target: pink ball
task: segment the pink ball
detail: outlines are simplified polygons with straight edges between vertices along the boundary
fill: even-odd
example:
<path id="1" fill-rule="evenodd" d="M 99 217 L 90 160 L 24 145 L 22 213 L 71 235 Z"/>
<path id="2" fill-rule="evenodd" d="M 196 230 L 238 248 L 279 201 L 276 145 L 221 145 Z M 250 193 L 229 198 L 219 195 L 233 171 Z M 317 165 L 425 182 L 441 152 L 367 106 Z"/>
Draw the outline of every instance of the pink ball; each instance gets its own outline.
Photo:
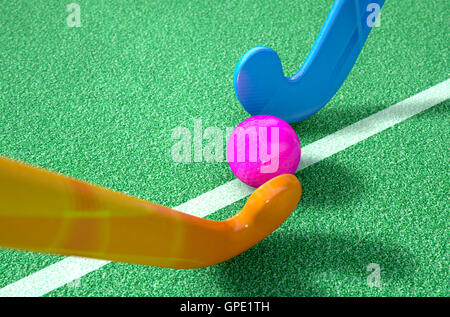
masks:
<path id="1" fill-rule="evenodd" d="M 274 177 L 284 174 L 294 174 L 300 161 L 301 153 L 300 142 L 296 133 L 288 123 L 276 117 L 268 115 L 258 115 L 249 118 L 240 123 L 232 133 L 228 141 L 227 148 L 227 159 L 231 169 L 238 179 L 249 186 L 258 187 Z"/>

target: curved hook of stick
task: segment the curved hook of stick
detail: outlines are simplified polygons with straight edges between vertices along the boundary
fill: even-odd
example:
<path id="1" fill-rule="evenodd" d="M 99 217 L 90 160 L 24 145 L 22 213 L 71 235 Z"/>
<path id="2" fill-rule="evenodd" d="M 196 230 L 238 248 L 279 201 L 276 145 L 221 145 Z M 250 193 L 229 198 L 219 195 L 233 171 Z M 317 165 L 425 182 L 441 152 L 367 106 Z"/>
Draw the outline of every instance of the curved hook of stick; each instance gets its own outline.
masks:
<path id="1" fill-rule="evenodd" d="M 276 116 L 290 123 L 298 122 L 307 118 L 322 108 L 335 94 L 347 77 L 358 57 L 371 30 L 377 19 L 385 0 L 336 0 L 308 56 L 297 74 L 290 78 L 284 77 L 281 61 L 276 52 L 267 47 L 256 47 L 244 54 L 237 65 L 234 74 L 234 84 L 235 92 L 241 104 L 252 115 L 266 114 Z"/>
<path id="2" fill-rule="evenodd" d="M 235 256 L 256 244 L 278 228 L 297 206 L 301 195 L 301 185 L 294 175 L 282 175 L 273 179 L 260 187 L 250 196 L 242 211 L 231 218 L 223 221 L 216 221 L 200 218 L 98 186 L 5 158 L 0 157 L 0 246 L 55 254 L 88 257 L 131 263 L 183 269 L 196 268 L 217 264 Z"/>

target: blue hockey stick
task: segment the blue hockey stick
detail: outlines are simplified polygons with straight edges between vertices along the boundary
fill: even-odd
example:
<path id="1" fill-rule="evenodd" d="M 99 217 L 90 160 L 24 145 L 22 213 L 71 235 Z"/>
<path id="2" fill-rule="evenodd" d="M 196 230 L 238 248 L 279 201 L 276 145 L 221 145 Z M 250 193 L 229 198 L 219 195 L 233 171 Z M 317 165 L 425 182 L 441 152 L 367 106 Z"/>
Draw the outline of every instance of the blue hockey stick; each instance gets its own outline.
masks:
<path id="1" fill-rule="evenodd" d="M 236 67 L 234 75 L 234 86 L 237 97 L 246 110 L 252 115 L 265 114 L 276 116 L 290 123 L 297 122 L 307 118 L 322 108 L 334 95 L 341 86 L 352 68 L 376 20 L 385 0 L 336 0 L 308 56 L 297 74 L 290 78 L 284 76 L 280 59 L 275 51 L 267 47 L 257 47 L 250 50 L 242 57 Z"/>

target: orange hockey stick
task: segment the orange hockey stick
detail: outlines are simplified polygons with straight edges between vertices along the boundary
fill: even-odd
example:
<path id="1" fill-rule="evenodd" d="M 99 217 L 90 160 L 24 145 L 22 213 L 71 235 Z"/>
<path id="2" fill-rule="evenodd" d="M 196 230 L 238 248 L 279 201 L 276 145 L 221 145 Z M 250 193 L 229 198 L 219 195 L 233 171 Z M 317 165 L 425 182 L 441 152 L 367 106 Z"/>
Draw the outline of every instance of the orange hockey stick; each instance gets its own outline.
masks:
<path id="1" fill-rule="evenodd" d="M 237 255 L 258 243 L 280 226 L 296 207 L 301 197 L 301 185 L 294 175 L 282 175 L 264 184 L 251 195 L 243 209 L 235 216 L 224 221 L 213 221 L 189 215 L 181 212 L 101 187 L 5 158 L 0 157 L 0 246 L 56 254 L 89 257 L 131 263 L 183 269 L 198 268 L 220 263 Z"/>

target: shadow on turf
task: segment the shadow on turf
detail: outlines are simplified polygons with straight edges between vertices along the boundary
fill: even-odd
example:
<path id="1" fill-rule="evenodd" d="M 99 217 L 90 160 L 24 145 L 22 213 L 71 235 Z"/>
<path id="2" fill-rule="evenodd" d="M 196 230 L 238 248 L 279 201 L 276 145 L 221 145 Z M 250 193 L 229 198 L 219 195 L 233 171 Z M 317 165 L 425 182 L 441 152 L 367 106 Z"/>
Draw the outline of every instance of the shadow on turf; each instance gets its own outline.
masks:
<path id="1" fill-rule="evenodd" d="M 335 104 L 326 106 L 311 117 L 303 121 L 291 125 L 298 134 L 301 142 L 307 140 L 310 142 L 318 140 L 359 121 L 364 119 L 386 108 L 391 104 L 387 103 L 383 104 L 379 103 L 374 104 L 369 101 L 359 104 L 351 109 L 342 101 L 337 101 Z"/>
<path id="2" fill-rule="evenodd" d="M 386 286 L 393 287 L 397 281 L 406 279 L 413 274 L 413 257 L 399 246 L 390 246 L 362 239 L 358 236 L 329 234 L 308 232 L 300 233 L 278 231 L 258 245 L 239 256 L 215 267 L 210 273 L 215 274 L 214 279 L 217 286 L 221 288 L 225 296 L 338 296 L 343 295 L 352 296 L 379 295 L 384 294 L 383 290 Z M 377 263 L 382 267 L 381 280 L 382 285 L 381 289 L 367 286 L 367 278 L 369 274 L 366 270 L 369 263 Z"/>
<path id="3" fill-rule="evenodd" d="M 355 200 L 361 199 L 361 195 L 365 185 L 362 183 L 363 177 L 356 171 L 337 161 L 332 157 L 324 160 L 319 163 L 305 169 L 296 174 L 302 185 L 302 196 L 299 208 L 303 211 L 316 210 L 327 210 L 330 208 L 342 208 L 353 204 Z"/>
<path id="4" fill-rule="evenodd" d="M 350 110 L 345 106 L 343 101 L 339 101 L 332 105 L 329 105 L 322 109 L 311 117 L 303 121 L 292 124 L 292 126 L 299 136 L 301 144 L 303 145 L 305 140 L 312 142 L 318 140 L 359 121 L 367 118 L 393 105 L 402 100 L 397 100 L 393 101 L 387 101 L 384 103 L 373 103 L 370 101 L 358 104 L 356 108 Z M 445 106 L 442 106 L 443 104 L 450 105 L 450 102 L 445 101 L 434 107 L 435 111 L 427 111 L 419 115 L 432 116 L 437 115 L 438 117 L 441 112 L 445 112 Z M 409 94 L 414 96 L 414 91 Z M 416 117 L 416 120 L 421 120 Z"/>
<path id="5" fill-rule="evenodd" d="M 341 164 L 330 158 L 297 173 L 296 175 L 302 185 L 302 196 L 299 208 L 302 210 L 319 209 L 327 209 L 331 207 L 345 207 L 352 203 L 356 199 L 360 199 L 363 188 L 362 179 L 360 175 L 356 174 L 352 169 Z M 213 214 L 207 217 L 208 219 L 219 220 L 224 220 L 235 215 L 237 210 L 231 208 L 225 212 L 218 214 Z M 245 202 L 242 201 L 241 208 Z"/>
<path id="6" fill-rule="evenodd" d="M 297 174 L 303 186 L 303 196 L 298 209 L 295 211 L 294 218 L 289 218 L 282 227 L 256 246 L 239 256 L 212 268 L 209 274 L 214 274 L 213 278 L 225 295 L 239 296 L 337 296 L 341 294 L 364 295 L 380 295 L 379 289 L 367 286 L 367 266 L 371 263 L 378 263 L 382 269 L 381 282 L 391 286 L 397 280 L 406 279 L 412 272 L 413 257 L 399 246 L 387 245 L 377 241 L 370 241 L 359 236 L 324 233 L 330 229 L 310 227 L 297 228 L 293 221 L 304 214 L 304 218 L 322 217 L 316 222 L 332 227 L 336 224 L 327 221 L 340 221 L 336 212 L 341 210 L 343 217 L 353 210 L 352 206 L 360 206 L 358 199 L 364 199 L 363 191 L 372 191 L 374 188 L 366 188 L 363 177 L 350 167 L 343 166 L 337 161 L 330 158 L 308 168 Z M 323 221 L 324 213 L 333 213 L 328 220 Z"/>

